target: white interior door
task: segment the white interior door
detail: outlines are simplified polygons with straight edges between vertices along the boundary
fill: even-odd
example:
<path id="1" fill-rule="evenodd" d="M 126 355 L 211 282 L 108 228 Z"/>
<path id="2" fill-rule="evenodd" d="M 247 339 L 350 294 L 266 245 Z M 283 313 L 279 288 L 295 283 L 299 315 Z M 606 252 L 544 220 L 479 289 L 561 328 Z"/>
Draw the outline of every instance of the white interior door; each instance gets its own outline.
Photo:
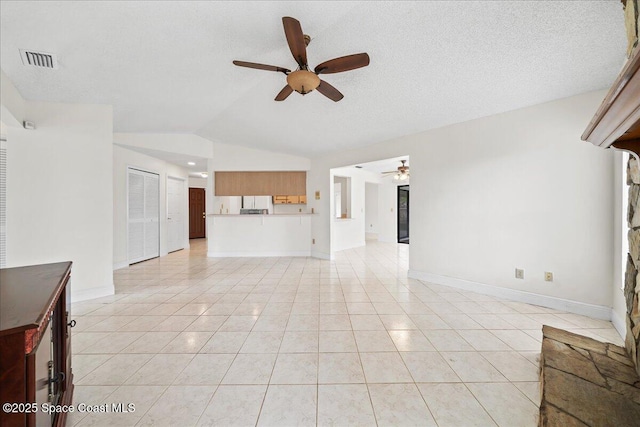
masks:
<path id="1" fill-rule="evenodd" d="M 185 204 L 184 181 L 176 178 L 169 177 L 167 184 L 167 225 L 168 239 L 167 246 L 170 253 L 184 248 L 185 238 L 185 230 L 183 208 Z"/>
<path id="2" fill-rule="evenodd" d="M 128 260 L 129 264 L 135 263 L 159 256 L 159 175 L 130 168 L 128 172 Z"/>

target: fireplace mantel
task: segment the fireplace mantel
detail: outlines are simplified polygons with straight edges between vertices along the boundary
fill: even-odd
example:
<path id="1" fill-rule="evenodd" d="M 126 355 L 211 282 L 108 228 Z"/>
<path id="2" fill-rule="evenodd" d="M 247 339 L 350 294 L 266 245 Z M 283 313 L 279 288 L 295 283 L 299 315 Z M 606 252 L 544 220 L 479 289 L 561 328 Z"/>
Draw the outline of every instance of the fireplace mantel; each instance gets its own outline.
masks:
<path id="1" fill-rule="evenodd" d="M 582 139 L 604 148 L 612 147 L 632 152 L 640 158 L 640 44 L 635 49 L 609 91 L 583 134 Z"/>

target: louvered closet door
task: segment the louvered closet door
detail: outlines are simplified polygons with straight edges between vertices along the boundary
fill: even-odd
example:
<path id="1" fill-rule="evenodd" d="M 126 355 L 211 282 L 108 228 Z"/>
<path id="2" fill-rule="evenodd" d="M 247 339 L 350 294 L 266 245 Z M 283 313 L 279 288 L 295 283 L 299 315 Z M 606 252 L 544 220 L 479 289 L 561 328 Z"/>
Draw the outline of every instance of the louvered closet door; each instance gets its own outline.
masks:
<path id="1" fill-rule="evenodd" d="M 6 141 L 0 137 L 0 268 L 4 268 L 6 264 L 6 196 L 7 158 Z"/>
<path id="2" fill-rule="evenodd" d="M 159 175 L 128 168 L 128 258 L 129 264 L 138 262 L 159 256 Z"/>

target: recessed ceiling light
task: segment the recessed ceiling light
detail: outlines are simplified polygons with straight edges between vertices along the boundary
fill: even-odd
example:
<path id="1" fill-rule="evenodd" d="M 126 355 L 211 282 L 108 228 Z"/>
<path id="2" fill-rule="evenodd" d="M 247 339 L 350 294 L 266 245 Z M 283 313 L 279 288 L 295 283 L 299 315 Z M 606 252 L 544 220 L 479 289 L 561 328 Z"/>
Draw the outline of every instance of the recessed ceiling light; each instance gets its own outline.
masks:
<path id="1" fill-rule="evenodd" d="M 191 161 L 187 163 L 189 166 L 195 166 L 196 163 L 195 162 L 191 162 Z"/>

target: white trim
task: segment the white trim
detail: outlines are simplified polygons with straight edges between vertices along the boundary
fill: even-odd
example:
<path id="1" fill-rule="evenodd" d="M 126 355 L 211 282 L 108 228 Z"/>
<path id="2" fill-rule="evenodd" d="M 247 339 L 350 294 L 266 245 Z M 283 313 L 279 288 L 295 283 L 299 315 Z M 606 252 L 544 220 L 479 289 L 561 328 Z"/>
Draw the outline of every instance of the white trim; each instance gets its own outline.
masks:
<path id="1" fill-rule="evenodd" d="M 472 281 L 412 270 L 408 270 L 408 277 L 415 279 L 440 285 L 448 286 L 469 291 L 495 296 L 507 299 L 564 311 L 604 320 L 612 320 L 612 311 L 610 307 L 595 305 L 549 296 L 512 289 L 494 286 Z"/>
<path id="2" fill-rule="evenodd" d="M 329 260 L 333 260 L 334 258 L 329 254 L 322 252 L 315 251 L 311 251 L 311 257 L 320 259 Z"/>
<path id="3" fill-rule="evenodd" d="M 125 268 L 127 268 L 129 265 L 127 261 L 121 261 L 123 262 L 114 263 L 113 266 L 113 271 Z"/>
<path id="4" fill-rule="evenodd" d="M 626 324 L 625 320 L 621 319 L 618 315 L 614 310 L 611 310 L 611 321 L 614 327 L 618 333 L 619 333 L 623 340 L 625 340 L 627 331 Z"/>
<path id="5" fill-rule="evenodd" d="M 222 258 L 247 257 L 307 257 L 311 256 L 311 251 L 268 251 L 266 252 L 208 252 L 207 257 Z"/>
<path id="6" fill-rule="evenodd" d="M 338 249 L 334 249 L 333 251 L 334 253 L 337 252 L 351 249 L 360 248 L 366 246 L 366 240 L 364 240 L 355 244 L 343 247 L 341 247 Z"/>
<path id="7" fill-rule="evenodd" d="M 113 285 L 109 285 L 111 286 L 106 286 L 93 288 L 77 291 L 72 290 L 71 295 L 71 302 L 73 303 L 93 299 L 100 298 L 106 296 L 115 295 L 115 289 Z"/>

